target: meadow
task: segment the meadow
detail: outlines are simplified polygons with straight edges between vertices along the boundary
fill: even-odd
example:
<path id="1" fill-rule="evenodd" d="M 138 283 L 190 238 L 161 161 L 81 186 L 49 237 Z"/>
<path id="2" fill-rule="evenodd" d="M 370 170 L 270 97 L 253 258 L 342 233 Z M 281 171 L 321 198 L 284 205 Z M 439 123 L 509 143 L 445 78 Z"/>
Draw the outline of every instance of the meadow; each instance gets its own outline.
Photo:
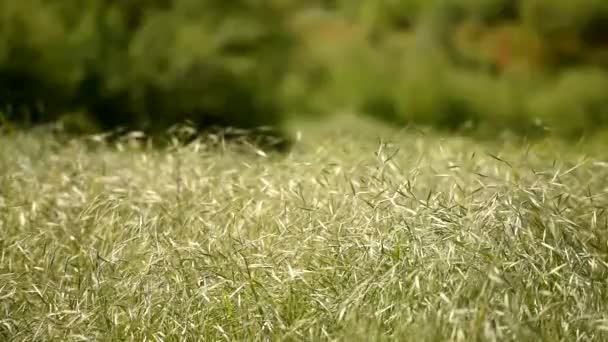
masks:
<path id="1" fill-rule="evenodd" d="M 325 341 L 604 341 L 608 339 L 608 158 L 599 139 L 572 143 L 557 139 L 517 142 L 507 137 L 482 142 L 466 137 L 354 122 L 325 124 L 320 129 L 301 124 L 292 150 L 281 154 L 206 136 L 184 145 L 149 147 L 140 138 L 107 142 L 89 137 L 70 139 L 40 132 L 16 132 L 0 136 L 0 339 L 8 341 Z"/>

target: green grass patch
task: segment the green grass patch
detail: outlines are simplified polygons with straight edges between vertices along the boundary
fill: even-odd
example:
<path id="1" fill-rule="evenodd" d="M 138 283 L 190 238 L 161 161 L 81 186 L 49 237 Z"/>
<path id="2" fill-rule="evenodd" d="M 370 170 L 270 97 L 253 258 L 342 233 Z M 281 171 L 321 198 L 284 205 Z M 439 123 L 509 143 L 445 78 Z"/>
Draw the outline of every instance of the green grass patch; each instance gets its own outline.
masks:
<path id="1" fill-rule="evenodd" d="M 52 340 L 73 341 L 96 340 L 231 340 L 441 341 L 446 340 L 599 341 L 608 339 L 608 213 L 608 164 L 600 143 L 589 142 L 573 145 L 547 140 L 527 145 L 499 142 L 484 145 L 465 138 L 440 136 L 411 129 L 402 131 L 362 124 L 340 124 L 312 130 L 303 125 L 289 154 L 272 154 L 247 145 L 223 144 L 207 136 L 184 146 L 152 149 L 137 141 L 95 142 L 81 138 L 67 142 L 48 135 L 17 133 L 0 138 L 0 340 Z"/>

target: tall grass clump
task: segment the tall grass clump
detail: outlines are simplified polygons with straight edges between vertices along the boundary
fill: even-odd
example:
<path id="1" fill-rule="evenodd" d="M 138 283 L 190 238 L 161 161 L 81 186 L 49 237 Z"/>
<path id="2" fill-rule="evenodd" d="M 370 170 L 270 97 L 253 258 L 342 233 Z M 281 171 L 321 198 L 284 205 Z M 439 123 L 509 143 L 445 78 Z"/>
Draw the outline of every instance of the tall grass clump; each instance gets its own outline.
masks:
<path id="1" fill-rule="evenodd" d="M 378 126 L 338 122 L 318 130 L 301 132 L 301 139 L 290 154 L 277 155 L 242 144 L 222 143 L 217 136 L 200 137 L 189 144 L 152 149 L 139 139 L 105 142 L 99 138 L 61 141 L 49 135 L 17 132 L 0 138 L 0 339 L 16 341 L 49 340 L 255 340 L 441 341 L 500 340 L 598 341 L 607 340 L 608 207 L 608 167 L 603 144 L 572 145 L 557 141 L 538 142 L 526 147 L 498 142 L 481 145 L 464 138 L 406 133 Z"/>

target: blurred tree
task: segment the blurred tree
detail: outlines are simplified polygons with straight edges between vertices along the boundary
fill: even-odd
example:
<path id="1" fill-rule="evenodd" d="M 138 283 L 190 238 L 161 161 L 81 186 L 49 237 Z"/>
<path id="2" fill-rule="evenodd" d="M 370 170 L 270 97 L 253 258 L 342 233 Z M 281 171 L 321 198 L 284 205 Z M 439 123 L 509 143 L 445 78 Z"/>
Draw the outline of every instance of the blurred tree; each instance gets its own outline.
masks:
<path id="1" fill-rule="evenodd" d="M 219 0 L 103 0 L 77 1 L 23 0 L 25 1 L 0 1 L 0 105 L 24 109 L 8 113 L 12 120 L 44 121 L 57 119 L 62 113 L 74 109 L 85 109 L 104 129 L 119 125 L 152 130 L 162 129 L 173 123 L 188 119 L 202 126 L 212 124 L 251 127 L 259 125 L 280 125 L 282 115 L 277 94 L 285 68 L 291 40 L 289 32 L 284 26 L 284 14 L 279 6 L 271 2 L 248 0 L 223 1 Z M 39 106 L 38 116 L 26 115 Z"/>

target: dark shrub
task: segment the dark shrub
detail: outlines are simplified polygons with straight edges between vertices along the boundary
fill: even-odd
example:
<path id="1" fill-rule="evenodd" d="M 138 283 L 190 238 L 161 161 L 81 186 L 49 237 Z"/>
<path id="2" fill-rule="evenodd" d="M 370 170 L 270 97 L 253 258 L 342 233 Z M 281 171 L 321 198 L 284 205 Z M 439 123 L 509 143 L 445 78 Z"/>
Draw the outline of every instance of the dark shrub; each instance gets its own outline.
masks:
<path id="1" fill-rule="evenodd" d="M 156 131 L 188 119 L 201 127 L 212 124 L 251 127 L 261 125 L 280 125 L 282 118 L 278 93 L 289 50 L 289 35 L 283 27 L 283 15 L 269 2 L 245 0 L 222 1 L 218 0 L 194 0 L 116 1 L 109 0 L 73 1 L 20 0 L 0 3 L 0 104 L 11 120 L 41 122 L 58 119 L 64 112 L 86 111 L 103 130 L 119 126 Z"/>

